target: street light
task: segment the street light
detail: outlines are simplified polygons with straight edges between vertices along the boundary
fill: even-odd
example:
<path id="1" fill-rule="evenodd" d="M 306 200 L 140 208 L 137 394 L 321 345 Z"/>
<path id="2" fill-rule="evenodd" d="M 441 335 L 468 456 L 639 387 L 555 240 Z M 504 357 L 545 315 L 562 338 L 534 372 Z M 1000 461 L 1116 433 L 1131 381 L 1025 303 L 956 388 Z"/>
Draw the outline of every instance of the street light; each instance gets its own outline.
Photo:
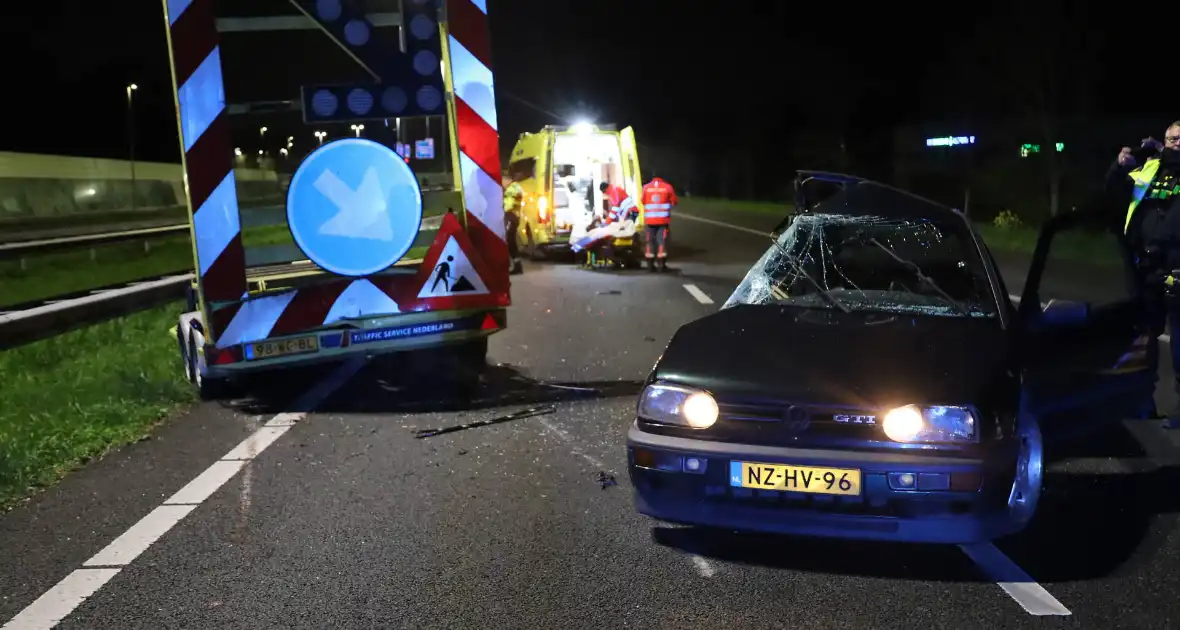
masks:
<path id="1" fill-rule="evenodd" d="M 361 133 L 365 128 L 363 124 L 355 124 L 350 127 L 355 133 L 356 137 L 359 137 Z"/>
<path id="2" fill-rule="evenodd" d="M 320 145 L 322 145 L 327 134 L 323 131 L 315 131 L 314 134 L 318 141 Z"/>
<path id="3" fill-rule="evenodd" d="M 260 128 L 260 136 L 264 136 L 268 129 L 268 128 L 264 126 Z"/>
<path id="4" fill-rule="evenodd" d="M 135 83 L 131 83 L 126 86 L 127 110 L 127 128 L 129 151 L 130 172 L 131 184 L 131 209 L 133 212 L 136 208 L 136 182 L 135 159 L 134 115 L 133 104 L 133 92 L 139 88 Z"/>

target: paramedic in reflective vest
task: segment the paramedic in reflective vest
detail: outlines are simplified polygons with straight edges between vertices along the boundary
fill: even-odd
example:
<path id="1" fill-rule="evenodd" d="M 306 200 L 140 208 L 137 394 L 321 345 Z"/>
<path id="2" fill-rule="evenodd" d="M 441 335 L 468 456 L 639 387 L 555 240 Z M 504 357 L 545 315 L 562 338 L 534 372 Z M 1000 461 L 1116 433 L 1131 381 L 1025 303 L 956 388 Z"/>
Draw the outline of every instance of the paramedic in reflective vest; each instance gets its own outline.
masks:
<path id="1" fill-rule="evenodd" d="M 604 181 L 599 184 L 599 189 L 603 194 L 605 203 L 609 208 L 602 222 L 603 227 L 626 220 L 630 215 L 638 215 L 638 210 L 633 200 L 623 188 L 608 183 Z M 607 238 L 593 248 L 601 259 L 612 261 L 612 266 L 618 267 L 619 263 L 614 258 L 615 253 L 614 238 Z"/>
<path id="2" fill-rule="evenodd" d="M 670 228 L 671 210 L 679 202 L 673 187 L 659 177 L 654 178 L 643 187 L 642 204 L 644 208 L 645 237 L 645 255 L 649 271 L 655 271 L 657 258 L 660 271 L 667 271 L 666 259 L 667 255 L 667 241 Z M 653 254 L 653 242 L 656 249 Z"/>
<path id="3" fill-rule="evenodd" d="M 1139 260 L 1139 266 L 1146 285 L 1148 315 L 1154 336 L 1162 335 L 1166 323 L 1175 335 L 1180 329 L 1180 237 L 1180 175 L 1180 120 L 1168 127 L 1163 145 L 1152 138 L 1143 139 L 1139 152 L 1124 146 L 1107 174 L 1107 186 L 1131 184 L 1131 201 L 1122 220 L 1122 227 Z M 1180 343 L 1169 343 L 1176 382 L 1176 391 L 1180 394 Z M 1165 419 L 1166 428 L 1180 428 L 1180 403 Z M 1153 350 L 1148 356 L 1153 369 L 1159 369 Z M 1151 344 L 1149 348 L 1158 348 L 1158 344 Z"/>
<path id="4" fill-rule="evenodd" d="M 505 190 L 503 201 L 504 209 L 506 237 L 509 253 L 510 273 L 519 273 L 523 270 L 519 255 L 518 232 L 520 221 L 520 213 L 523 203 L 523 189 L 517 181 L 513 181 Z"/>
<path id="5" fill-rule="evenodd" d="M 606 224 L 621 222 L 625 220 L 631 215 L 637 215 L 638 211 L 634 202 L 623 188 L 612 185 L 605 181 L 600 184 L 600 189 L 606 197 L 609 203 L 609 209 L 607 216 Z"/>

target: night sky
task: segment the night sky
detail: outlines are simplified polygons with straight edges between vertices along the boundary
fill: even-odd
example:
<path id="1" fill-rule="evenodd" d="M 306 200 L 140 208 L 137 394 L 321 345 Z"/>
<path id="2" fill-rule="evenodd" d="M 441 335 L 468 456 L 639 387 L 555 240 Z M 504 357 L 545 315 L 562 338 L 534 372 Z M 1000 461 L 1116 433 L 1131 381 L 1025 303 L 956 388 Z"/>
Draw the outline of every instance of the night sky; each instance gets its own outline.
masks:
<path id="1" fill-rule="evenodd" d="M 519 132 L 562 121 L 549 115 L 634 125 L 641 144 L 707 152 L 723 146 L 765 156 L 801 129 L 841 129 L 856 146 L 870 144 L 898 123 L 938 119 L 1004 118 L 1018 116 L 1043 75 L 1037 68 L 1052 67 L 1056 110 L 1076 116 L 1156 115 L 1180 119 L 1180 105 L 1170 112 L 1172 86 L 1164 80 L 1137 95 L 1126 69 L 1133 60 L 1168 48 L 1161 36 L 1146 33 L 1114 5 L 1082 2 L 930 3 L 936 10 L 896 11 L 897 4 L 812 4 L 778 1 L 562 0 L 489 0 L 502 138 L 509 146 Z M 3 21 L 7 79 L 21 97 L 5 99 L 10 112 L 0 149 L 125 158 L 127 150 L 125 84 L 135 81 L 137 152 L 143 159 L 178 161 L 161 7 L 158 0 L 95 2 L 42 0 L 20 4 Z"/>

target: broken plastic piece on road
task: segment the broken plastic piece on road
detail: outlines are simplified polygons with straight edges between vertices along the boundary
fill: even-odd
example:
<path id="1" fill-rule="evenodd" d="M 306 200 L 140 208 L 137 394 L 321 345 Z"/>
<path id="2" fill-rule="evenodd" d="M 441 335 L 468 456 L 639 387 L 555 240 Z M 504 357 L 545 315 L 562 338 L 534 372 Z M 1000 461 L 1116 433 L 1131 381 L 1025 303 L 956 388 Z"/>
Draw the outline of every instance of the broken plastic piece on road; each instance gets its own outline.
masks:
<path id="1" fill-rule="evenodd" d="M 556 412 L 556 407 L 551 406 L 532 407 L 509 414 L 489 419 L 434 429 L 427 429 L 415 430 L 415 438 L 421 439 L 454 432 L 538 416 L 551 414 Z"/>

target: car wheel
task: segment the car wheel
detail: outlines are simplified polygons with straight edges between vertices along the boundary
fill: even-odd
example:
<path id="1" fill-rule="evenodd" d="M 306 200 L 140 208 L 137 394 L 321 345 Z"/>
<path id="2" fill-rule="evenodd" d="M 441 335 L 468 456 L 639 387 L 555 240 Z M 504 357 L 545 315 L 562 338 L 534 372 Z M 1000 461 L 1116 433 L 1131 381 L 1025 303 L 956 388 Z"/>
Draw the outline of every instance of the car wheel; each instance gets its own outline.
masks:
<path id="1" fill-rule="evenodd" d="M 1010 533 L 1015 533 L 1023 529 L 1032 518 L 1035 513 L 1042 490 L 1043 478 L 1044 446 L 1042 434 L 1038 423 L 1035 418 L 1027 417 L 1018 421 L 1017 438 L 1019 442 L 1014 479 L 1008 502 L 1010 529 Z"/>

